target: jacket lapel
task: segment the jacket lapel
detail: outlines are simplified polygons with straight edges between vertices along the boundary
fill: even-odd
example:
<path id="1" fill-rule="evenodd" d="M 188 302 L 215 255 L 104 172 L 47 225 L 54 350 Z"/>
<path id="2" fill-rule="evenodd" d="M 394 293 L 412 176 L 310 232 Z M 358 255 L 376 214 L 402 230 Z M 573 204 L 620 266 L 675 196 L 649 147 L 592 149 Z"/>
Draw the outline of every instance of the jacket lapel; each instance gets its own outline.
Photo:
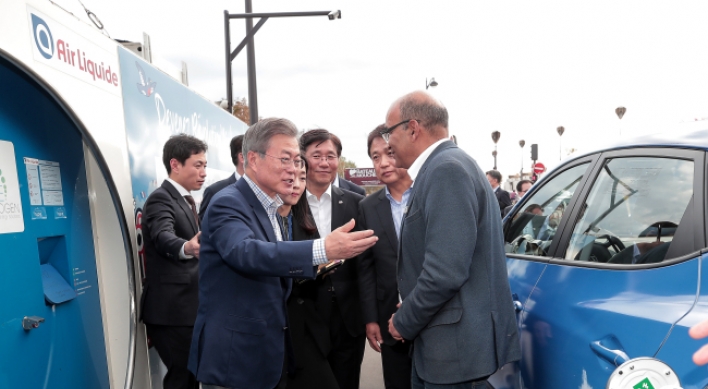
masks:
<path id="1" fill-rule="evenodd" d="M 195 235 L 199 230 L 194 217 L 194 213 L 184 198 L 172 184 L 166 180 L 161 185 L 163 189 L 167 190 L 185 214 L 185 216 L 189 221 Z"/>
<path id="2" fill-rule="evenodd" d="M 248 184 L 245 179 L 243 180 L 237 180 L 236 186 L 252 208 L 261 226 L 262 230 L 266 235 L 269 242 L 276 242 L 277 239 L 269 218 L 263 206 L 256 196 L 255 194 Z"/>
<path id="3" fill-rule="evenodd" d="M 331 230 L 335 230 L 347 222 L 349 220 L 344 220 L 344 215 L 345 203 L 344 194 L 340 188 L 333 186 L 331 188 L 332 211 L 331 222 Z"/>
<path id="4" fill-rule="evenodd" d="M 386 196 L 385 190 L 382 190 L 378 197 L 379 202 L 376 205 L 377 213 L 383 230 L 387 236 L 392 247 L 398 247 L 398 236 L 397 236 L 389 199 Z"/>

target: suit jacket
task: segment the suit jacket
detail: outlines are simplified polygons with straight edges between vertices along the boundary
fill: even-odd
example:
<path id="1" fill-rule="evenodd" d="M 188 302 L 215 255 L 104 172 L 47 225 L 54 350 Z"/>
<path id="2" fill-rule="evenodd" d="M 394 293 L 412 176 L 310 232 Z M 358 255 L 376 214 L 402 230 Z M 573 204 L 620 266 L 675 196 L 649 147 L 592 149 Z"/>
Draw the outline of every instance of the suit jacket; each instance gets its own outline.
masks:
<path id="1" fill-rule="evenodd" d="M 150 324 L 174 326 L 193 326 L 196 317 L 198 304 L 198 258 L 185 260 L 179 259 L 179 254 L 185 242 L 195 236 L 199 230 L 191 208 L 182 196 L 170 182 L 166 181 L 150 194 L 143 208 L 143 231 L 146 267 L 146 277 L 141 300 L 143 321 Z"/>
<path id="2" fill-rule="evenodd" d="M 359 299 L 357 257 L 348 260 L 333 273 L 321 280 L 317 280 L 318 285 L 318 295 L 317 308 L 323 318 L 328 322 L 331 314 L 331 294 L 327 289 L 330 284 L 334 287 L 336 299 L 346 328 L 351 336 L 356 336 L 364 333 L 364 326 L 361 317 L 361 311 Z M 332 204 L 332 211 L 331 226 L 333 231 L 352 219 L 356 219 L 358 211 L 358 204 L 364 196 L 333 186 L 331 190 Z M 313 239 L 319 238 L 319 232 L 314 232 Z"/>
<path id="3" fill-rule="evenodd" d="M 506 191 L 498 187 L 496 191 L 494 191 L 494 193 L 497 199 L 499 208 L 500 208 L 500 214 L 501 212 L 503 217 L 504 213 L 504 209 L 507 207 L 512 205 L 512 203 L 509 192 Z"/>
<path id="4" fill-rule="evenodd" d="M 390 202 L 384 188 L 369 196 L 360 202 L 358 219 L 357 223 L 360 229 L 371 229 L 379 239 L 375 245 L 360 255 L 359 262 L 359 286 L 361 301 L 363 321 L 365 324 L 374 322 L 378 323 L 385 344 L 392 345 L 396 343 L 388 331 L 388 320 L 397 310 L 396 306 L 398 302 L 398 286 L 396 280 L 396 269 L 398 245 L 398 240 L 393 219 Z"/>
<path id="5" fill-rule="evenodd" d="M 294 242 L 278 242 L 266 212 L 244 178 L 215 194 L 205 215 L 201 234 L 199 308 L 191 345 L 188 367 L 202 383 L 234 388 L 274 388 L 280 379 L 285 355 L 285 343 L 289 339 L 286 301 L 291 289 L 291 278 L 312 278 L 315 274 L 313 264 L 312 241 Z"/>
<path id="6" fill-rule="evenodd" d="M 344 189 L 353 192 L 362 196 L 366 196 L 366 191 L 361 187 L 357 185 L 350 181 L 344 179 L 340 177 L 339 180 L 339 185 L 341 189 Z"/>
<path id="7" fill-rule="evenodd" d="M 418 374 L 424 381 L 437 384 L 447 384 L 468 381 L 491 375 L 504 364 L 520 359 L 520 347 L 516 320 L 508 281 L 499 207 L 483 172 L 472 158 L 448 140 L 438 146 L 422 166 L 415 180 L 407 212 L 403 219 L 398 268 L 398 281 L 403 303 L 394 318 L 394 326 L 404 338 L 413 340 L 413 357 Z"/>
<path id="8" fill-rule="evenodd" d="M 228 178 L 218 181 L 211 185 L 207 187 L 204 191 L 201 204 L 200 203 L 199 216 L 200 220 L 203 220 L 207 208 L 213 196 L 221 190 L 227 186 L 232 184 L 236 182 L 236 178 L 234 174 L 231 174 Z"/>

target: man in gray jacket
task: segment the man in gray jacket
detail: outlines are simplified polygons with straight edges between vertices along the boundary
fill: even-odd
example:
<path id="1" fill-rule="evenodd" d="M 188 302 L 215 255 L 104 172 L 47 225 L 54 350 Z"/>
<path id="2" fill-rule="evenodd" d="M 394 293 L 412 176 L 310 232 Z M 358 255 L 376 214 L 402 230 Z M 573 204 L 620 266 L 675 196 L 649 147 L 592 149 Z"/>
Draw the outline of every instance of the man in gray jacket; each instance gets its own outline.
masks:
<path id="1" fill-rule="evenodd" d="M 506 269 L 501 222 L 498 203 L 482 171 L 473 159 L 449 140 L 447 109 L 425 92 L 415 92 L 399 98 L 388 111 L 382 135 L 394 152 L 397 167 L 406 168 L 413 181 L 413 189 L 403 217 L 398 258 L 398 282 L 402 303 L 389 322 L 389 330 L 394 338 L 413 342 L 412 388 L 427 388 L 430 384 L 453 388 L 490 388 L 487 378 L 505 364 L 520 359 L 520 348 L 516 321 Z"/>

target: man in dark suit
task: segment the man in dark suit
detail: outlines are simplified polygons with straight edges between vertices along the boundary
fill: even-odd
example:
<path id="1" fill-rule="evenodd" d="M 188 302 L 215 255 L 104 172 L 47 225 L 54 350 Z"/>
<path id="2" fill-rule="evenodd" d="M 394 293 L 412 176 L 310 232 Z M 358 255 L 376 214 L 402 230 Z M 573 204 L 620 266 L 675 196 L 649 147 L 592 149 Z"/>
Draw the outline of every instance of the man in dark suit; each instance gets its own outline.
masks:
<path id="1" fill-rule="evenodd" d="M 343 150 L 341 140 L 334 134 L 330 133 L 331 140 L 336 149 L 337 153 L 337 166 L 333 172 L 332 184 L 337 187 L 356 193 L 362 196 L 366 196 L 365 189 L 343 178 L 338 176 L 338 169 L 339 159 Z"/>
<path id="2" fill-rule="evenodd" d="M 412 388 L 423 388 L 430 384 L 448 388 L 489 388 L 487 378 L 505 364 L 520 359 L 520 347 L 516 321 L 507 274 L 501 223 L 498 204 L 480 168 L 473 159 L 448 139 L 448 114 L 445 107 L 423 91 L 406 95 L 394 102 L 386 116 L 386 129 L 381 133 L 394 151 L 397 167 L 406 168 L 413 181 L 413 189 L 402 224 L 397 275 L 402 304 L 389 321 L 389 330 L 394 339 L 413 341 Z"/>
<path id="3" fill-rule="evenodd" d="M 383 189 L 377 191 L 360 202 L 358 224 L 359 228 L 370 229 L 381 239 L 359 257 L 359 283 L 363 317 L 366 324 L 366 336 L 372 349 L 381 353 L 384 381 L 386 389 L 407 389 L 411 387 L 411 373 L 410 342 L 401 342 L 393 339 L 388 330 L 388 319 L 396 312 L 398 300 L 398 285 L 396 281 L 396 266 L 399 235 L 403 212 L 412 190 L 412 182 L 405 168 L 397 168 L 393 153 L 379 132 L 385 130 L 385 125 L 380 125 L 370 133 L 367 140 L 368 152 L 371 159 L 378 179 L 386 185 Z"/>
<path id="4" fill-rule="evenodd" d="M 341 389 L 358 389 L 365 344 L 364 326 L 361 318 L 356 260 L 351 259 L 332 274 L 319 282 L 317 308 L 321 315 L 329 324 L 332 348 L 328 359 Z M 308 163 L 306 198 L 318 229 L 318 237 L 327 237 L 331 231 L 357 217 L 359 202 L 364 196 L 331 185 L 333 172 L 336 172 L 338 156 L 337 148 L 330 132 L 323 129 L 306 131 L 300 138 L 301 151 Z"/>
<path id="5" fill-rule="evenodd" d="M 163 161 L 169 177 L 147 197 L 143 212 L 143 233 L 145 245 L 146 275 L 142 297 L 142 319 L 146 326 L 147 334 L 167 369 L 163 382 L 164 389 L 185 388 L 198 389 L 199 384 L 187 368 L 187 363 L 193 328 L 197 312 L 198 300 L 199 227 L 195 204 L 190 192 L 201 188 L 206 176 L 206 143 L 189 135 L 182 134 L 171 137 L 165 144 L 163 150 Z"/>
<path id="6" fill-rule="evenodd" d="M 513 204 L 512 203 L 509 193 L 501 188 L 500 185 L 502 178 L 501 174 L 495 170 L 491 170 L 486 172 L 486 176 L 487 180 L 491 186 L 492 190 L 495 195 L 497 199 L 498 205 L 500 209 L 500 214 L 503 216 L 505 208 Z"/>
<path id="7" fill-rule="evenodd" d="M 243 135 L 239 135 L 234 137 L 233 137 L 230 143 L 230 148 L 232 161 L 236 169 L 235 173 L 227 178 L 216 182 L 205 189 L 199 211 L 199 218 L 202 220 L 213 195 L 217 193 L 223 188 L 236 182 L 244 173 L 244 159 L 242 151 Z"/>
<path id="8" fill-rule="evenodd" d="M 355 226 L 353 221 L 334 231 L 327 238 L 307 241 L 283 241 L 283 233 L 276 215 L 282 201 L 279 196 L 291 194 L 296 170 L 301 162 L 295 124 L 285 119 L 261 119 L 246 131 L 242 148 L 246 155 L 245 174 L 240 180 L 216 194 L 205 214 L 201 242 L 199 304 L 189 359 L 189 368 L 205 388 L 268 388 L 283 387 L 286 381 L 284 373 L 294 366 L 291 357 L 289 328 L 286 309 L 286 302 L 292 286 L 291 278 L 314 278 L 316 265 L 329 263 L 331 259 L 349 258 L 359 254 L 376 242 L 372 231 L 347 232 Z"/>

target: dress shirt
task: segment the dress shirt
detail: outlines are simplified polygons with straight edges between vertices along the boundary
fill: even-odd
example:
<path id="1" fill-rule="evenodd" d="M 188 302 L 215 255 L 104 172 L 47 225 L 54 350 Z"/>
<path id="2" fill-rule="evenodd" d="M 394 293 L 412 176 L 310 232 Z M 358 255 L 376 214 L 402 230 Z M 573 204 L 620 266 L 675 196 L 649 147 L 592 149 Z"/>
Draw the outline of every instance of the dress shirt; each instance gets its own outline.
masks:
<path id="1" fill-rule="evenodd" d="M 171 183 L 180 194 L 185 202 L 191 209 L 192 207 L 191 205 L 184 197 L 192 194 L 182 186 L 175 181 L 169 178 L 165 179 Z M 179 255 L 179 259 L 186 260 L 191 259 L 195 256 L 186 254 L 184 250 L 185 242 L 182 246 Z"/>
<path id="2" fill-rule="evenodd" d="M 439 140 L 431 145 L 424 151 L 420 154 L 409 168 L 408 173 L 414 183 L 418 173 L 428 158 L 437 147 L 444 142 L 449 140 L 448 138 L 444 138 Z"/>
<path id="3" fill-rule="evenodd" d="M 243 177 L 253 191 L 259 201 L 264 208 L 270 221 L 276 237 L 277 241 L 282 241 L 281 227 L 278 220 L 277 208 L 284 203 L 277 194 L 274 199 L 270 197 L 264 192 L 245 174 Z M 320 265 L 328 262 L 325 249 L 324 239 L 318 239 L 313 241 L 313 265 Z"/>
<path id="4" fill-rule="evenodd" d="M 234 174 L 235 181 L 238 181 L 242 176 L 236 171 Z"/>
<path id="5" fill-rule="evenodd" d="M 339 182 L 339 176 L 337 175 L 335 175 L 335 179 L 333 180 L 332 185 L 334 185 L 336 187 L 340 187 Z"/>
<path id="6" fill-rule="evenodd" d="M 389 190 L 387 185 L 385 188 L 385 193 L 390 203 L 393 220 L 397 236 L 400 240 L 401 227 L 404 211 L 411 193 L 413 187 L 409 187 L 403 194 L 400 202 L 394 199 Z"/>
<path id="7" fill-rule="evenodd" d="M 307 200 L 311 210 L 314 219 L 316 223 L 320 238 L 324 238 L 331 233 L 332 205 L 331 184 L 318 200 L 317 197 L 308 190 L 306 192 Z"/>

